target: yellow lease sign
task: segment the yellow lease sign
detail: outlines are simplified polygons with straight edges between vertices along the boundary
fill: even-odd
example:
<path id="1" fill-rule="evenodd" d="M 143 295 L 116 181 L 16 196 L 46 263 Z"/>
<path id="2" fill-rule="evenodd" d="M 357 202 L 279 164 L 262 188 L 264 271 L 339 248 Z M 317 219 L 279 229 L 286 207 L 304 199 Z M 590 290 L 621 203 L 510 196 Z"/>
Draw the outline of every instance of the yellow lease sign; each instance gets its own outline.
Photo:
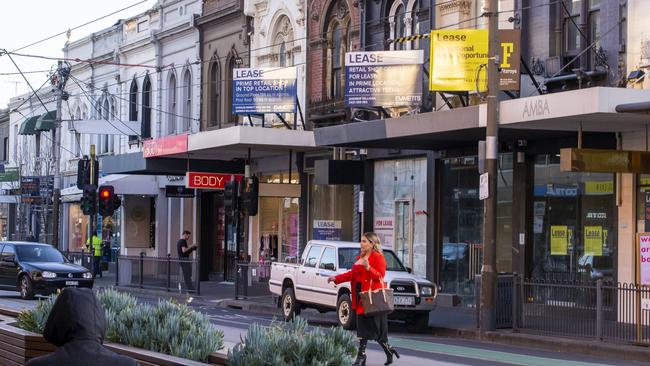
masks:
<path id="1" fill-rule="evenodd" d="M 584 248 L 585 255 L 599 256 L 603 256 L 603 241 L 604 235 L 602 226 L 584 226 L 584 240 L 585 250 Z"/>
<path id="2" fill-rule="evenodd" d="M 567 226 L 551 226 L 550 230 L 551 236 L 551 255 L 567 255 L 568 239 L 569 235 L 569 231 Z"/>
<path id="3" fill-rule="evenodd" d="M 488 30 L 471 30 L 436 30 L 431 32 L 430 39 L 430 91 L 477 91 L 487 91 L 487 72 L 486 68 L 488 57 Z"/>

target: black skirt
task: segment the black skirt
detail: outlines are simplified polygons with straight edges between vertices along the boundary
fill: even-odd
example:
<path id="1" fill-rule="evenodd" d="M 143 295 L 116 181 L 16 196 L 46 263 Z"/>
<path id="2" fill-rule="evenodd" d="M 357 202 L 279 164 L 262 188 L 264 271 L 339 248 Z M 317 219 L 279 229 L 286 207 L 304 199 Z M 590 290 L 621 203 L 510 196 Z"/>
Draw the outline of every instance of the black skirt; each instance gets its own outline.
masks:
<path id="1" fill-rule="evenodd" d="M 386 314 L 382 315 L 367 316 L 362 314 L 357 314 L 357 337 L 372 340 L 379 342 L 386 343 L 388 342 L 388 327 L 387 316 Z M 360 301 L 360 284 L 357 284 L 357 301 Z"/>

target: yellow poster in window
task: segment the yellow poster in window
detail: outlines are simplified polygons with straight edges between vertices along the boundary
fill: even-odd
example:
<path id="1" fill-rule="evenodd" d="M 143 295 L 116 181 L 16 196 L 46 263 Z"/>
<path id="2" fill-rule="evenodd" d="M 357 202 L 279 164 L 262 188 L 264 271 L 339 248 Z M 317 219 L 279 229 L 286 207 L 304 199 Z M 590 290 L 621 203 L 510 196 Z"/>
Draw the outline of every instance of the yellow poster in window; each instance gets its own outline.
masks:
<path id="1" fill-rule="evenodd" d="M 568 239 L 569 235 L 569 231 L 567 226 L 551 226 L 550 230 L 551 236 L 551 255 L 567 255 Z"/>
<path id="2" fill-rule="evenodd" d="M 602 226 L 585 226 L 584 231 L 584 249 L 585 255 L 599 256 L 603 256 L 603 243 L 604 235 Z"/>
<path id="3" fill-rule="evenodd" d="M 464 30 L 436 30 L 431 32 L 430 39 L 430 91 L 483 91 L 487 90 L 487 72 L 485 67 L 488 57 L 488 30 L 466 29 Z"/>

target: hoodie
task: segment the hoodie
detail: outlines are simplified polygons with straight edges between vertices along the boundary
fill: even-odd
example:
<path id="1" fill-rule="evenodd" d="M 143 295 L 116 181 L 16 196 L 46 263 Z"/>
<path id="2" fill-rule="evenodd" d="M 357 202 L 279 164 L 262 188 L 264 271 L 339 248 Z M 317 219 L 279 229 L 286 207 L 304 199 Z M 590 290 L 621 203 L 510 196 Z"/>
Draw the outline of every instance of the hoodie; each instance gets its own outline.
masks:
<path id="1" fill-rule="evenodd" d="M 106 331 L 106 323 L 104 311 L 91 289 L 82 288 L 66 288 L 59 295 L 48 317 L 43 335 L 48 342 L 57 346 L 57 350 L 53 353 L 30 360 L 26 366 L 64 365 L 71 366 L 83 365 L 104 366 L 120 365 L 131 366 L 139 365 L 136 361 L 129 357 L 119 355 L 107 349 L 102 346 Z"/>

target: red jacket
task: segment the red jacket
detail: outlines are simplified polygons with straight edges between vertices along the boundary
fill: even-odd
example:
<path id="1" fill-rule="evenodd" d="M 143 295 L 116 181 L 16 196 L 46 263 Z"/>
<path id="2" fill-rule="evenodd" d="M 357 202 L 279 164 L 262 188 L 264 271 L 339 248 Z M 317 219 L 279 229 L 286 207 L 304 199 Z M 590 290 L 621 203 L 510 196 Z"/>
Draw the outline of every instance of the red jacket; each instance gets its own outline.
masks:
<path id="1" fill-rule="evenodd" d="M 364 312 L 362 305 L 356 297 L 356 289 L 357 283 L 361 283 L 361 291 L 364 292 L 369 290 L 372 285 L 372 290 L 381 289 L 386 269 L 386 262 L 383 253 L 372 251 L 368 259 L 369 264 L 369 268 L 367 271 L 363 265 L 354 265 L 350 270 L 335 277 L 335 283 L 338 284 L 346 282 L 351 282 L 352 302 L 352 309 L 356 309 L 357 314 L 363 314 Z"/>

